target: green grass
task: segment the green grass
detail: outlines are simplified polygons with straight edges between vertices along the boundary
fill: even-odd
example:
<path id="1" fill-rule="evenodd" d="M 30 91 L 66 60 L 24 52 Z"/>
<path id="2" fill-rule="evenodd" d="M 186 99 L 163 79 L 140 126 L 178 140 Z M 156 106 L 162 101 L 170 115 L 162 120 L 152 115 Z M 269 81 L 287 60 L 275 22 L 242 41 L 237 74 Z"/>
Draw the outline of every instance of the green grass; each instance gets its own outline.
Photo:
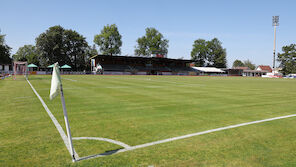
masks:
<path id="1" fill-rule="evenodd" d="M 296 80 L 282 79 L 236 77 L 209 77 L 165 76 L 79 76 L 65 75 L 63 81 L 64 93 L 73 137 L 103 137 L 120 141 L 132 146 L 220 127 L 296 113 Z M 296 118 L 290 118 L 246 126 L 203 135 L 148 147 L 104 157 L 72 163 L 71 158 L 58 132 L 40 102 L 24 79 L 15 80 L 7 79 L 0 81 L 0 166 L 147 166 L 151 165 L 158 166 L 296 166 Z M 65 130 L 63 115 L 60 99 L 49 101 L 49 93 L 51 76 L 30 76 L 30 81 L 48 106 L 51 111 Z M 97 141 L 80 140 L 74 142 L 74 146 L 79 156 L 86 156 L 120 148 L 122 147 L 107 142 Z"/>

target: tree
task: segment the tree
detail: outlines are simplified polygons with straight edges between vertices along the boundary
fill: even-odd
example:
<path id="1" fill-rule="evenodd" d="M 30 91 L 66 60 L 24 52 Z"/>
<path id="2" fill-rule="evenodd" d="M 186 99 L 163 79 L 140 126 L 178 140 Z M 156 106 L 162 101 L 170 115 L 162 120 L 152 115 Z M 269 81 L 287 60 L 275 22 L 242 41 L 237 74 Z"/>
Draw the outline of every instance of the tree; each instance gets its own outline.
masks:
<path id="1" fill-rule="evenodd" d="M 5 41 L 5 35 L 1 35 L 0 33 L 0 45 L 3 45 Z"/>
<path id="2" fill-rule="evenodd" d="M 65 30 L 64 33 L 65 38 L 64 41 L 65 52 L 67 56 L 70 60 L 70 62 L 74 68 L 74 70 L 85 70 L 86 64 L 85 58 L 88 47 L 88 43 L 86 42 L 85 37 L 84 37 L 75 31 L 71 30 Z"/>
<path id="3" fill-rule="evenodd" d="M 163 55 L 167 55 L 168 51 L 168 46 L 169 48 L 168 42 L 170 42 L 166 39 L 164 39 L 163 35 L 157 30 L 154 28 L 146 28 L 146 32 L 145 36 L 138 38 L 137 41 L 138 45 L 135 48 L 135 55 L 140 56 L 151 56 L 151 54 L 155 54 L 158 53 Z"/>
<path id="4" fill-rule="evenodd" d="M 207 46 L 209 51 L 208 54 L 208 61 L 210 65 L 219 68 L 226 68 L 226 48 L 225 50 L 222 46 L 222 43 L 216 38 L 215 38 L 210 41 L 207 42 Z"/>
<path id="5" fill-rule="evenodd" d="M 278 53 L 277 57 L 278 57 L 277 59 L 280 63 L 280 67 L 282 67 L 282 71 L 284 75 L 290 74 L 292 73 L 296 73 L 296 44 L 291 44 L 287 46 L 283 46 L 282 49 L 283 53 Z"/>
<path id="6" fill-rule="evenodd" d="M 206 64 L 208 54 L 207 41 L 203 39 L 199 39 L 194 41 L 193 48 L 191 52 L 191 56 L 193 61 L 195 61 L 195 65 L 199 67 L 201 67 L 205 66 L 205 62 Z"/>
<path id="7" fill-rule="evenodd" d="M 13 55 L 13 59 L 17 61 L 27 61 L 29 65 L 31 63 L 38 65 L 39 65 L 39 55 L 35 46 L 31 45 L 24 45 L 24 46 L 19 48 L 15 55 Z"/>
<path id="8" fill-rule="evenodd" d="M 85 59 L 86 51 L 88 47 L 88 43 L 86 41 L 84 37 L 75 31 L 71 30 L 67 30 L 60 26 L 51 27 L 43 33 L 39 35 L 36 39 L 36 46 L 40 54 L 40 64 L 45 67 L 59 61 L 59 65 L 66 64 L 71 65 L 74 70 L 84 70 L 86 65 Z"/>
<path id="9" fill-rule="evenodd" d="M 86 56 L 88 60 L 91 56 L 92 57 L 98 55 L 98 52 L 95 45 L 91 45 L 93 46 L 88 46 L 87 50 L 86 51 Z"/>
<path id="10" fill-rule="evenodd" d="M 121 52 L 120 48 L 122 45 L 121 36 L 116 25 L 114 24 L 110 25 L 104 26 L 103 30 L 101 30 L 101 34 L 96 35 L 94 38 L 94 43 L 98 45 L 101 53 L 107 55 L 120 54 Z"/>
<path id="11" fill-rule="evenodd" d="M 240 60 L 235 60 L 233 63 L 232 67 L 244 67 L 245 66 L 243 62 Z"/>
<path id="12" fill-rule="evenodd" d="M 226 48 L 225 50 L 222 46 L 222 43 L 216 38 L 215 38 L 210 41 L 207 41 L 203 39 L 198 39 L 194 41 L 193 48 L 191 52 L 191 56 L 193 61 L 195 61 L 195 65 L 198 66 L 212 66 L 220 68 L 225 68 L 226 66 Z"/>
<path id="13" fill-rule="evenodd" d="M 257 65 L 253 64 L 250 60 L 245 60 L 244 62 L 244 66 L 247 67 L 252 70 L 255 70 L 256 66 Z"/>
<path id="14" fill-rule="evenodd" d="M 1 35 L 0 33 L 0 64 L 9 64 L 11 63 L 10 52 L 11 48 L 6 44 L 5 43 L 5 35 Z"/>

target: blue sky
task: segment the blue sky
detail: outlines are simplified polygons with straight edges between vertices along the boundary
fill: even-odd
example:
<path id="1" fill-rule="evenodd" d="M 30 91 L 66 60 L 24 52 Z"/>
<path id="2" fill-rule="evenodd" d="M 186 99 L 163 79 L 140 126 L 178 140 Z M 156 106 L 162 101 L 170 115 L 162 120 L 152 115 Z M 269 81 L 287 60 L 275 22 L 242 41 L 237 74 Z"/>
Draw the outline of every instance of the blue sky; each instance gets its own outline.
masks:
<path id="1" fill-rule="evenodd" d="M 1 33 L 6 35 L 6 43 L 12 48 L 12 53 L 15 53 L 19 47 L 28 44 L 34 44 L 36 37 L 50 27 L 56 25 L 60 25 L 67 29 L 72 29 L 78 32 L 84 36 L 90 45 L 92 45 L 94 36 L 100 32 L 104 25 L 111 24 L 116 24 L 122 36 L 123 45 L 121 46 L 122 55 L 134 55 L 134 49 L 137 39 L 145 34 L 145 28 L 150 27 L 154 27 L 160 31 L 169 41 L 169 47 L 168 58 L 181 58 L 190 59 L 190 54 L 194 40 L 201 38 L 208 40 L 216 37 L 221 41 L 223 46 L 227 51 L 227 56 L 228 66 L 232 66 L 233 61 L 236 59 L 244 60 L 248 59 L 257 65 L 263 64 L 272 65 L 273 41 L 272 15 L 280 15 L 280 25 L 277 29 L 277 52 L 281 50 L 282 46 L 288 45 L 296 42 L 296 10 L 295 12 L 296 1 L 248 0 L 243 1 L 235 0 L 209 0 L 205 1 L 193 0 L 148 0 L 144 1 L 138 0 L 80 0 L 82 1 L 74 0 L 25 0 L 0 0 L 0 25 Z"/>

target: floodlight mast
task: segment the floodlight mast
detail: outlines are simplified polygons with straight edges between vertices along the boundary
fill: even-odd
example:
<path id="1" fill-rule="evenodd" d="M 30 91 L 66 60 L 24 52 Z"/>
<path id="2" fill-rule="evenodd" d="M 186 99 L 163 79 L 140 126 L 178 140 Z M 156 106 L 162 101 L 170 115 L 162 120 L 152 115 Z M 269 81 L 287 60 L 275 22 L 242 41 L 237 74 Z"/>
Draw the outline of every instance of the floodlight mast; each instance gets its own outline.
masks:
<path id="1" fill-rule="evenodd" d="M 274 41 L 273 56 L 273 71 L 275 71 L 275 59 L 276 45 L 276 27 L 279 26 L 279 16 L 272 16 L 272 24 L 274 27 Z"/>

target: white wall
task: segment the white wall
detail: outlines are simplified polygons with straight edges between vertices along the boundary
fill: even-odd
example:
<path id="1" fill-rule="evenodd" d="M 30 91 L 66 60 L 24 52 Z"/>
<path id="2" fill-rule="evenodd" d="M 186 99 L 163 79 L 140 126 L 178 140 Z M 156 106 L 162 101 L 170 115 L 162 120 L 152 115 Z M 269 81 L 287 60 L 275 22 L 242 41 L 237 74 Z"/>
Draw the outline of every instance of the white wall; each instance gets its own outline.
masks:
<path id="1" fill-rule="evenodd" d="M 4 65 L 4 71 L 8 72 L 9 70 L 9 65 Z"/>

